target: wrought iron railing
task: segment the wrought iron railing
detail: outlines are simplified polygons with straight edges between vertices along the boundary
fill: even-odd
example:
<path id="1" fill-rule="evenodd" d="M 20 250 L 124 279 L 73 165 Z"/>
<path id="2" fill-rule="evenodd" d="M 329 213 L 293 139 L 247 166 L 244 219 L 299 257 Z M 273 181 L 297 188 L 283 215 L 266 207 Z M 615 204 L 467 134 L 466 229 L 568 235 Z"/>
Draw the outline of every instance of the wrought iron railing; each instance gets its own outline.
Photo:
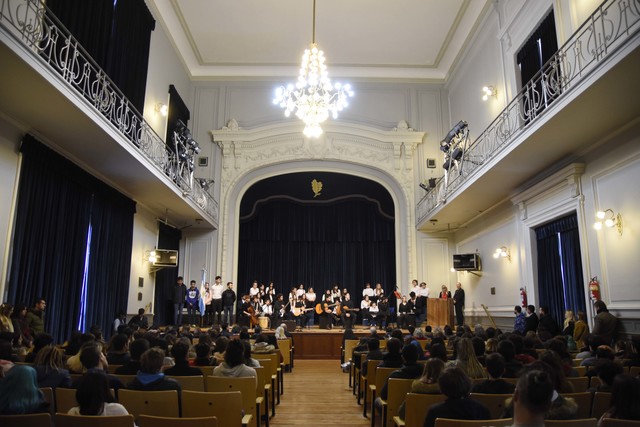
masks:
<path id="1" fill-rule="evenodd" d="M 634 35 L 640 29 L 640 0 L 605 0 L 544 66 L 542 70 L 531 79 L 498 116 L 467 149 L 459 168 L 449 172 L 448 179 L 443 179 L 420 200 L 416 208 L 416 216 L 418 224 L 424 220 L 462 186 L 481 173 L 490 161 L 506 149 L 530 126 L 538 120 L 552 102 L 557 102 L 571 92 L 582 81 L 602 64 L 610 55 Z"/>
<path id="2" fill-rule="evenodd" d="M 191 176 L 182 172 L 179 163 L 172 156 L 165 143 L 144 119 L 142 115 L 130 102 L 71 34 L 46 7 L 42 0 L 0 0 L 0 25 L 17 40 L 23 43 L 39 61 L 57 74 L 80 95 L 108 122 L 117 129 L 126 140 L 138 149 L 147 164 L 167 175 L 184 196 L 194 202 L 217 223 L 218 217 L 218 202 Z"/>

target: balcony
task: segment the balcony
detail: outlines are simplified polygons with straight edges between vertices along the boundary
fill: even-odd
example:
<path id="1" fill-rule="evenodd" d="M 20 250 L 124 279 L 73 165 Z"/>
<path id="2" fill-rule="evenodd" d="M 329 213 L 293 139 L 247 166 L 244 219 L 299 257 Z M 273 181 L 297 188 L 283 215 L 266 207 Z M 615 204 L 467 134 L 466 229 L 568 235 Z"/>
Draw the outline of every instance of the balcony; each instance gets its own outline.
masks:
<path id="1" fill-rule="evenodd" d="M 416 207 L 417 229 L 435 231 L 429 220 L 440 219 L 439 224 L 467 223 L 486 210 L 506 199 L 524 185 L 537 177 L 553 172 L 549 167 L 558 167 L 591 146 L 637 119 L 640 112 L 640 84 L 637 76 L 640 69 L 640 8 L 637 3 L 624 0 L 606 0 L 546 64 L 542 72 L 537 75 L 514 98 L 490 125 L 465 150 L 460 162 L 450 170 L 447 179 L 439 180 L 434 188 L 426 193 Z"/>
<path id="2" fill-rule="evenodd" d="M 0 0 L 0 113 L 19 128 L 34 135 L 82 167 L 176 225 L 203 228 L 218 228 L 218 203 L 212 196 L 171 153 L 164 142 L 65 28 L 46 11 L 44 4 L 37 0 Z"/>

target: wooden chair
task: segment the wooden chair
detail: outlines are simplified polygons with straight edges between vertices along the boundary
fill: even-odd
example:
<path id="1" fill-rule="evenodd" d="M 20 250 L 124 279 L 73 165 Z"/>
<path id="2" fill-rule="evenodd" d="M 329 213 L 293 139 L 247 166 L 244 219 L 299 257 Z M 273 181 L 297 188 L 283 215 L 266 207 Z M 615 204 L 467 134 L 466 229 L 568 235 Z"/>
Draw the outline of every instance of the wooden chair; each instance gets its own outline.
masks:
<path id="1" fill-rule="evenodd" d="M 164 417 L 179 417 L 178 391 L 174 390 L 160 391 L 144 391 L 121 389 L 118 394 L 118 400 L 127 410 L 131 414 L 137 419 L 141 415 L 150 415 Z"/>
<path id="2" fill-rule="evenodd" d="M 269 372 L 267 371 L 265 367 L 261 366 L 255 369 L 257 375 L 256 400 L 256 404 L 264 409 L 262 411 L 258 411 L 258 414 L 266 419 L 266 426 L 269 427 L 269 398 L 272 390 Z"/>
<path id="3" fill-rule="evenodd" d="M 573 384 L 574 389 L 574 393 L 577 393 L 586 392 L 588 388 L 589 381 L 589 377 L 567 377 L 566 380 L 572 384 Z"/>
<path id="4" fill-rule="evenodd" d="M 405 402 L 405 419 L 403 420 L 398 416 L 394 416 L 393 420 L 396 426 L 417 427 L 422 427 L 428 412 L 431 407 L 435 404 L 443 402 L 446 398 L 446 396 L 442 394 L 426 394 L 408 393 Z"/>
<path id="5" fill-rule="evenodd" d="M 353 349 L 359 344 L 359 340 L 345 340 L 344 348 L 342 349 L 344 362 L 351 362 L 351 365 L 354 365 L 352 360 L 353 356 Z M 349 374 L 349 387 L 352 387 L 352 376 L 353 370 L 350 365 Z"/>
<path id="6" fill-rule="evenodd" d="M 572 365 L 575 367 L 581 366 L 581 364 L 583 360 L 584 359 L 572 359 Z"/>
<path id="7" fill-rule="evenodd" d="M 366 360 L 362 362 L 367 364 L 367 372 L 366 376 L 361 374 L 360 385 L 361 383 L 360 389 L 361 388 L 360 392 L 363 397 L 364 402 L 363 403 L 363 416 L 366 417 L 367 403 L 367 398 L 369 394 L 369 384 L 373 384 L 375 380 L 375 373 L 377 366 L 382 362 L 379 360 Z M 358 399 L 358 404 L 360 404 L 360 393 Z"/>
<path id="8" fill-rule="evenodd" d="M 217 427 L 220 425 L 217 418 L 215 416 L 205 417 L 180 418 L 160 417 L 145 415 L 141 415 L 138 419 L 138 427 Z"/>
<path id="9" fill-rule="evenodd" d="M 566 398 L 573 398 L 578 406 L 578 410 L 575 416 L 578 419 L 586 419 L 590 417 L 592 400 L 593 396 L 591 392 L 583 392 L 579 393 L 562 393 L 562 396 Z"/>
<path id="10" fill-rule="evenodd" d="M 278 377 L 276 364 L 272 360 L 271 358 L 256 358 L 260 364 L 265 369 L 267 381 L 269 381 L 270 401 L 272 412 L 272 416 L 275 416 L 275 411 L 277 388 Z M 267 355 L 261 355 L 264 356 L 269 356 Z"/>
<path id="11" fill-rule="evenodd" d="M 375 402 L 377 395 L 377 393 L 381 391 L 391 373 L 398 369 L 396 368 L 385 368 L 377 367 L 375 373 L 375 382 L 369 385 L 369 389 L 371 393 L 370 399 L 371 405 L 371 427 L 375 426 L 376 411 L 375 408 Z M 364 414 L 366 417 L 366 409 Z"/>
<path id="12" fill-rule="evenodd" d="M 545 420 L 544 423 L 545 427 L 597 427 L 597 419 L 593 418 L 587 419 L 562 420 Z"/>
<path id="13" fill-rule="evenodd" d="M 219 392 L 240 391 L 242 396 L 244 413 L 252 416 L 249 426 L 260 426 L 260 417 L 257 415 L 261 412 L 259 405 L 262 403 L 261 396 L 259 401 L 256 396 L 257 384 L 257 379 L 253 377 L 219 377 L 211 376 L 207 378 L 207 392 Z"/>
<path id="14" fill-rule="evenodd" d="M 611 406 L 611 393 L 600 392 L 596 392 L 594 395 L 592 407 L 590 416 L 599 419 Z"/>
<path id="15" fill-rule="evenodd" d="M 581 376 L 586 376 L 587 368 L 588 367 L 582 366 L 573 367 L 573 368 L 578 374 L 578 376 L 583 377 Z"/>
<path id="16" fill-rule="evenodd" d="M 481 403 L 489 409 L 490 414 L 492 419 L 500 419 L 505 407 L 505 400 L 513 395 L 511 394 L 493 394 L 471 393 L 470 396 L 473 399 Z"/>
<path id="17" fill-rule="evenodd" d="M 115 377 L 119 379 L 125 386 L 125 387 L 135 379 L 136 375 L 112 375 Z"/>
<path id="18" fill-rule="evenodd" d="M 38 414 L 12 415 L 0 415 L 0 425 L 4 427 L 44 427 L 51 426 L 51 415 L 48 413 L 40 413 Z"/>
<path id="19" fill-rule="evenodd" d="M 203 376 L 168 376 L 166 377 L 177 381 L 181 386 L 182 390 L 196 391 L 205 392 L 205 382 Z"/>
<path id="20" fill-rule="evenodd" d="M 640 427 L 640 421 L 624 420 L 620 419 L 604 418 L 601 422 L 600 427 Z"/>
<path id="21" fill-rule="evenodd" d="M 59 387 L 54 390 L 56 407 L 56 412 L 61 413 L 66 413 L 72 408 L 78 406 L 76 399 L 76 389 L 61 388 Z"/>
<path id="22" fill-rule="evenodd" d="M 593 387 L 598 387 L 603 384 L 599 377 L 595 376 L 593 376 L 590 378 L 589 387 L 595 388 Z"/>
<path id="23" fill-rule="evenodd" d="M 202 372 L 204 377 L 205 377 L 213 375 L 213 371 L 215 368 L 215 366 L 197 366 Z"/>
<path id="24" fill-rule="evenodd" d="M 290 339 L 282 340 L 278 340 L 278 346 L 281 352 L 283 359 L 283 365 L 287 368 L 290 373 L 293 367 L 292 364 L 292 345 Z"/>
<path id="25" fill-rule="evenodd" d="M 632 376 L 636 376 L 640 375 L 640 367 L 636 366 L 632 366 L 634 367 L 630 367 L 629 372 L 630 375 Z"/>
<path id="26" fill-rule="evenodd" d="M 412 379 L 404 379 L 390 378 L 388 381 L 388 390 L 387 399 L 382 402 L 382 426 L 384 427 L 392 425 L 393 419 L 398 413 L 398 409 L 405 400 L 407 394 L 411 391 L 411 387 L 414 380 Z"/>
<path id="27" fill-rule="evenodd" d="M 55 418 L 55 427 L 135 427 L 133 415 L 105 416 L 87 416 L 71 415 L 60 413 L 56 413 Z"/>
<path id="28" fill-rule="evenodd" d="M 121 367 L 123 365 L 109 365 L 108 368 L 108 373 L 110 374 L 114 374 L 117 368 Z"/>
<path id="29" fill-rule="evenodd" d="M 42 393 L 45 401 L 49 403 L 50 411 L 50 415 L 53 416 L 55 415 L 55 404 L 54 393 L 53 388 L 49 387 L 44 387 L 46 388 L 39 388 Z"/>
<path id="30" fill-rule="evenodd" d="M 437 418 L 435 422 L 435 427 L 483 427 L 487 426 L 496 427 L 507 427 L 513 424 L 513 418 L 502 419 L 480 420 L 461 420 L 441 418 Z"/>
<path id="31" fill-rule="evenodd" d="M 251 422 L 252 414 L 242 415 L 242 396 L 239 391 L 221 392 L 204 392 L 182 391 L 182 413 L 183 417 L 199 417 L 214 416 L 218 418 L 219 425 L 225 427 L 235 427 L 246 426 Z"/>

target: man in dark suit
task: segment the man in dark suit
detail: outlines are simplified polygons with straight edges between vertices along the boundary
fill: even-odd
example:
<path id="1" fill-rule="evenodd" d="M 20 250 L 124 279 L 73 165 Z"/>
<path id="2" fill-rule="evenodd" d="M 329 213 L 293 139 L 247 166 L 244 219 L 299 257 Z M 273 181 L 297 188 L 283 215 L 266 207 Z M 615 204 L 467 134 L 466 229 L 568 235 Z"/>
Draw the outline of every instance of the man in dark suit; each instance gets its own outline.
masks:
<path id="1" fill-rule="evenodd" d="M 548 307 L 542 306 L 539 308 L 540 313 L 538 329 L 538 333 L 545 332 L 549 334 L 553 337 L 559 334 L 560 330 L 558 325 L 551 315 L 550 315 Z"/>
<path id="2" fill-rule="evenodd" d="M 528 331 L 532 331 L 537 332 L 539 321 L 537 314 L 535 312 L 535 305 L 527 305 L 527 317 L 525 323 L 525 336 Z"/>
<path id="3" fill-rule="evenodd" d="M 594 326 L 592 334 L 601 336 L 605 341 L 610 346 L 616 335 L 618 323 L 618 319 L 609 312 L 605 303 L 599 300 L 593 304 L 597 314 L 594 319 Z"/>
<path id="4" fill-rule="evenodd" d="M 453 297 L 455 313 L 456 315 L 456 320 L 457 326 L 463 326 L 464 322 L 464 315 L 463 315 L 465 300 L 465 293 L 461 286 L 461 282 L 456 282 L 456 290 Z"/>

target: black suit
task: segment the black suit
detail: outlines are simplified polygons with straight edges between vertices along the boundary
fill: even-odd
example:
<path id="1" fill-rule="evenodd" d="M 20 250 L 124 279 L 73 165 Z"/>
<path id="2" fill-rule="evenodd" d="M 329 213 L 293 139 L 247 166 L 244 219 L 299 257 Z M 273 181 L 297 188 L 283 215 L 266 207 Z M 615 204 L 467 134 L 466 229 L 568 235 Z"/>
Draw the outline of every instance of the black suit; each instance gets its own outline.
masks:
<path id="1" fill-rule="evenodd" d="M 456 322 L 458 326 L 463 326 L 464 322 L 463 312 L 465 303 L 465 291 L 461 288 L 456 290 L 453 297 L 454 301 L 454 305 L 456 316 Z"/>
<path id="2" fill-rule="evenodd" d="M 532 313 L 530 316 L 526 317 L 525 322 L 525 335 L 528 331 L 532 331 L 537 332 L 539 321 L 538 317 L 536 313 Z"/>

